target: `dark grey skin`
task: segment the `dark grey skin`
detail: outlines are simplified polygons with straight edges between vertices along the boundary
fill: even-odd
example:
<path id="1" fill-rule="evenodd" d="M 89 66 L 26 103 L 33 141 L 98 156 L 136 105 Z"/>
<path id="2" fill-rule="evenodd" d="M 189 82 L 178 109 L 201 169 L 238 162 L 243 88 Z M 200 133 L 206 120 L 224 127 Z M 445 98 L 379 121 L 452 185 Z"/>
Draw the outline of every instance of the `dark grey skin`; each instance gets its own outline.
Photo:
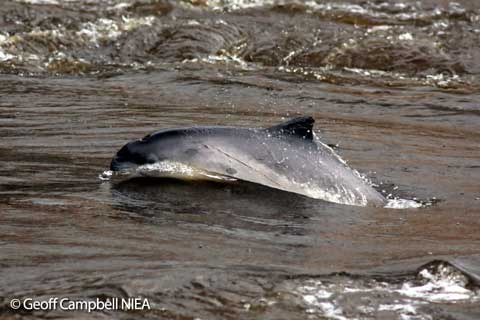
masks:
<path id="1" fill-rule="evenodd" d="M 202 172 L 222 177 L 247 181 L 336 203 L 366 206 L 366 205 L 383 206 L 386 202 L 385 198 L 368 184 L 326 145 L 319 141 L 313 133 L 314 118 L 308 117 L 301 117 L 270 128 L 199 127 L 162 130 L 147 136 L 140 140 L 131 142 L 123 146 L 111 162 L 111 171 L 136 170 L 149 164 L 178 163 Z"/>

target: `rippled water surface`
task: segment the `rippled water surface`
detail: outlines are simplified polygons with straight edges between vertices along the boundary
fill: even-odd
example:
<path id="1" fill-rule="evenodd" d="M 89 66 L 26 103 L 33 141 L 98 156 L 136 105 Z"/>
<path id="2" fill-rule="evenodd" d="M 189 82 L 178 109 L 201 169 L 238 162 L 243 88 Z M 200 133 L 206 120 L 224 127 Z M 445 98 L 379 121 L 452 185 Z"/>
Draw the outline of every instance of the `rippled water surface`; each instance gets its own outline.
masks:
<path id="1" fill-rule="evenodd" d="M 173 2 L 149 0 L 115 1 L 3 0 L 0 13 L 0 317 L 61 318 L 264 319 L 480 319 L 480 305 L 480 4 L 476 1 L 256 1 L 198 0 Z M 363 208 L 330 203 L 246 183 L 184 182 L 164 179 L 102 180 L 97 176 L 108 168 L 110 159 L 123 144 L 162 128 L 202 125 L 266 127 L 298 115 L 314 116 L 316 134 L 389 197 L 416 201 L 425 205 L 418 209 Z M 30 298 L 41 300 L 58 297 L 86 300 L 133 297 L 148 298 L 151 310 L 94 312 L 10 309 L 11 298 Z"/>

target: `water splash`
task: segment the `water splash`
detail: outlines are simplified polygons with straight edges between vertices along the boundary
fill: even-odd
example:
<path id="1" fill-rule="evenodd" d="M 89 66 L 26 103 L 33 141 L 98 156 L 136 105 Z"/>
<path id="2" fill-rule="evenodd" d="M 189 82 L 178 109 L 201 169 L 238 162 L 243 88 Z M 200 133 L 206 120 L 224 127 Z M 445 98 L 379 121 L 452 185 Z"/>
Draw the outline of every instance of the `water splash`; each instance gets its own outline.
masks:
<path id="1" fill-rule="evenodd" d="M 100 174 L 99 174 L 98 178 L 103 181 L 109 181 L 111 178 L 113 174 L 113 171 L 109 170 L 106 170 L 104 171 Z"/>
<path id="2" fill-rule="evenodd" d="M 413 282 L 406 282 L 398 292 L 406 296 L 413 298 L 418 298 L 427 300 L 431 302 L 454 302 L 462 300 L 474 299 L 478 299 L 478 295 L 476 292 L 469 289 L 467 287 L 469 281 L 467 277 L 450 265 L 441 263 L 430 271 L 429 268 L 424 268 L 419 272 L 418 276 L 421 280 L 420 284 Z"/>
<path id="3" fill-rule="evenodd" d="M 334 203 L 341 204 L 361 206 L 367 206 L 368 202 L 366 196 L 360 193 L 360 191 L 358 195 L 341 185 L 336 185 L 331 188 L 326 189 L 318 187 L 316 184 L 306 183 L 297 183 L 294 181 L 290 181 L 299 186 L 300 189 L 304 191 L 303 193 L 310 198 L 322 200 Z"/>
<path id="4" fill-rule="evenodd" d="M 387 203 L 384 208 L 395 209 L 404 209 L 419 208 L 423 207 L 423 204 L 414 200 L 403 199 L 399 198 L 395 198 L 391 199 L 387 199 Z"/>
<path id="5" fill-rule="evenodd" d="M 352 308 L 365 315 L 365 318 L 382 318 L 397 319 L 417 319 L 426 320 L 432 318 L 427 314 L 428 310 L 422 310 L 422 306 L 430 302 L 439 303 L 457 303 L 462 301 L 476 303 L 479 299 L 479 292 L 474 288 L 469 288 L 469 278 L 453 266 L 445 262 L 432 262 L 420 270 L 415 277 L 398 282 L 381 281 L 369 278 L 353 280 L 349 277 L 343 278 L 319 280 L 315 279 L 309 279 L 293 288 L 293 293 L 299 297 L 306 313 L 315 316 L 325 317 L 338 320 L 349 319 L 348 315 L 352 313 Z M 378 298 L 373 304 L 371 299 L 364 299 L 373 294 Z"/>
<path id="6" fill-rule="evenodd" d="M 95 21 L 86 22 L 80 25 L 80 30 L 75 33 L 80 37 L 84 37 L 96 46 L 100 45 L 101 41 L 113 41 L 118 39 L 123 34 L 134 30 L 144 26 L 151 26 L 155 20 L 154 16 L 141 17 L 133 18 L 122 16 L 121 20 L 117 21 L 106 18 L 101 18 Z"/>
<path id="7" fill-rule="evenodd" d="M 184 180 L 200 180 L 221 181 L 225 182 L 236 181 L 234 178 L 215 173 L 210 172 L 193 167 L 179 162 L 171 161 L 163 161 L 152 164 L 142 165 L 132 169 L 118 171 L 117 173 L 110 170 L 106 170 L 99 175 L 99 179 L 103 181 L 108 181 L 115 177 L 130 178 L 140 177 L 163 178 L 170 178 Z"/>

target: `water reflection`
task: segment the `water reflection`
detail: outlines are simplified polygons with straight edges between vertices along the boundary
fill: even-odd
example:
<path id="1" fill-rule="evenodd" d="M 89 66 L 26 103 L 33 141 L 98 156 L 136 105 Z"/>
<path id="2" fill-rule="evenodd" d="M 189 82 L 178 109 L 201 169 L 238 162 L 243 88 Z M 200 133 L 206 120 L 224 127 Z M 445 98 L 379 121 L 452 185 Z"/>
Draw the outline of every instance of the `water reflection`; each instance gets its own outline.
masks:
<path id="1" fill-rule="evenodd" d="M 161 223 L 167 221 L 174 221 L 181 224 L 196 224 L 223 229 L 230 233 L 237 233 L 245 235 L 246 232 L 263 232 L 265 237 L 269 234 L 273 236 L 285 235 L 302 236 L 308 235 L 308 228 L 309 220 L 312 215 L 319 217 L 330 205 L 324 202 L 269 188 L 242 182 L 219 183 L 211 182 L 185 182 L 167 179 L 137 178 L 113 184 L 111 189 L 115 208 L 134 213 L 152 223 Z"/>

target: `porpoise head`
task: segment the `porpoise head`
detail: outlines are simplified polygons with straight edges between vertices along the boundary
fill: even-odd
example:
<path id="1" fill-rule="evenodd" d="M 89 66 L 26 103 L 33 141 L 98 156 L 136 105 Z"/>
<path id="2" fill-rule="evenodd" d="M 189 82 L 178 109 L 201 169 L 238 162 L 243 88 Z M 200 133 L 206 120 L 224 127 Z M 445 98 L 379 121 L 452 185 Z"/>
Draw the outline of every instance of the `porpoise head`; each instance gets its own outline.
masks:
<path id="1" fill-rule="evenodd" d="M 121 148 L 114 157 L 111 162 L 110 166 L 110 170 L 115 171 L 121 171 L 125 170 L 134 169 L 139 166 L 145 164 L 149 162 L 153 162 L 153 159 L 149 161 L 149 154 L 145 153 L 145 149 L 143 145 L 141 140 L 137 140 L 128 143 Z"/>
<path id="2" fill-rule="evenodd" d="M 171 150 L 174 146 L 176 139 L 175 139 L 181 132 L 178 130 L 171 130 L 166 130 L 145 136 L 143 139 L 130 142 L 123 146 L 117 153 L 111 161 L 110 170 L 115 171 L 131 170 L 143 165 L 155 163 L 164 160 L 168 158 L 168 150 Z"/>

